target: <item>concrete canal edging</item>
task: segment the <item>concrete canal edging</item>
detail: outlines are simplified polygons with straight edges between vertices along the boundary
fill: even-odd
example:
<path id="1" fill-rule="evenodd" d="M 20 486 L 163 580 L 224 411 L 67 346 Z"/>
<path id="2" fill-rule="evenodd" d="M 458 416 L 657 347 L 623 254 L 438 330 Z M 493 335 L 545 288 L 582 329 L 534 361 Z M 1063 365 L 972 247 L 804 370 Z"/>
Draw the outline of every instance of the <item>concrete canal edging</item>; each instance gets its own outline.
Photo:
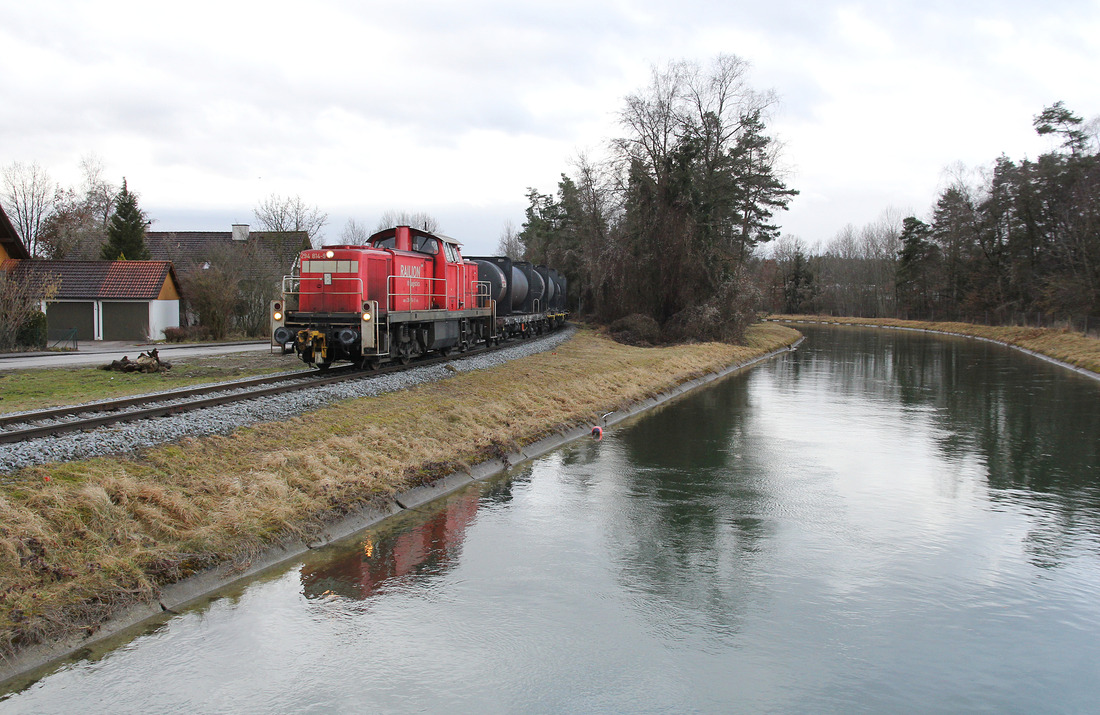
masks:
<path id="1" fill-rule="evenodd" d="M 115 637 L 138 632 L 193 605 L 216 598 L 221 591 L 328 544 L 349 537 L 390 517 L 424 505 L 478 481 L 493 477 L 512 467 L 534 459 L 573 441 L 590 436 L 593 425 L 583 425 L 555 433 L 512 453 L 474 465 L 467 471 L 455 472 L 425 485 L 413 488 L 397 495 L 388 504 L 363 508 L 326 525 L 314 539 L 289 538 L 268 548 L 248 561 L 228 563 L 162 588 L 159 599 L 125 608 L 88 635 L 71 637 L 25 649 L 0 663 L 0 684 L 5 684 L 69 657 L 91 655 Z M 717 380 L 795 349 L 805 338 L 800 338 L 792 344 L 680 384 L 660 394 L 602 416 L 598 422 L 601 427 L 613 426 Z"/>

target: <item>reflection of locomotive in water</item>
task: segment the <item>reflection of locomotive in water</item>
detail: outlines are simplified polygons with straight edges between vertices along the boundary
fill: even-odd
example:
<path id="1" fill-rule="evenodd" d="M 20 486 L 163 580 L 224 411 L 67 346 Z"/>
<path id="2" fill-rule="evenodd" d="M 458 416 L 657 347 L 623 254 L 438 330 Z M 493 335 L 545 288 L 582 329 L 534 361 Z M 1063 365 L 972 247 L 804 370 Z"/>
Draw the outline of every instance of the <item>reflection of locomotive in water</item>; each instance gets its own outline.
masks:
<path id="1" fill-rule="evenodd" d="M 439 573 L 456 557 L 456 551 L 463 541 L 466 531 L 479 507 L 480 495 L 473 491 L 449 500 L 446 507 L 418 526 L 395 537 L 376 541 L 368 536 L 355 551 L 347 556 L 330 561 L 320 567 L 304 566 L 300 574 L 305 596 L 309 598 L 320 598 L 333 595 L 359 600 L 369 598 L 388 582 L 410 574 Z"/>
<path id="2" fill-rule="evenodd" d="M 462 351 L 477 343 L 491 343 L 517 335 L 526 337 L 563 325 L 566 311 L 566 280 L 557 270 L 499 257 L 463 259 L 457 241 L 401 225 L 372 235 L 365 246 L 338 245 L 302 251 L 294 275 L 284 279 L 283 297 L 272 304 L 272 344 L 296 352 L 304 362 L 325 369 L 338 359 L 373 367 L 388 361 L 406 362 L 428 352 Z"/>

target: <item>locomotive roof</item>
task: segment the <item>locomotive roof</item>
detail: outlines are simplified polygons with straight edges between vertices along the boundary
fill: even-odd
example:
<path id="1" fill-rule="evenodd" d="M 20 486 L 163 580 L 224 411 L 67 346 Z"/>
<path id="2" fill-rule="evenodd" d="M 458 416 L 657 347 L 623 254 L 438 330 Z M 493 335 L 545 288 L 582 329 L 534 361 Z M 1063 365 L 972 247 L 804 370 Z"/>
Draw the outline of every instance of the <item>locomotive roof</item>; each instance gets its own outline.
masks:
<path id="1" fill-rule="evenodd" d="M 456 239 L 442 234 L 435 234 L 413 227 L 407 227 L 413 236 L 417 236 L 432 237 L 451 244 L 460 246 L 463 244 Z M 398 227 L 394 226 L 377 232 L 369 237 L 366 242 L 371 243 L 377 238 L 383 237 L 388 237 L 395 234 Z"/>

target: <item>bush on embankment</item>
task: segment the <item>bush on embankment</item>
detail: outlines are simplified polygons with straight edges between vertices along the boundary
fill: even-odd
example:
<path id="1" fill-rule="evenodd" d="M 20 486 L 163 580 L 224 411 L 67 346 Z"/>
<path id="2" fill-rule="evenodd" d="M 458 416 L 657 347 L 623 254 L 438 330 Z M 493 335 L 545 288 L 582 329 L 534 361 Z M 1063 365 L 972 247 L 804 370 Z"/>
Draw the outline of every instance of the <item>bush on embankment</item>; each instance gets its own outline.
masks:
<path id="1" fill-rule="evenodd" d="M 662 348 L 628 348 L 585 330 L 556 350 L 399 392 L 339 403 L 281 423 L 261 424 L 229 435 L 191 439 L 133 455 L 30 468 L 0 476 L 0 654 L 74 633 L 93 631 L 121 607 L 155 598 L 159 587 L 223 562 L 247 559 L 286 536 L 315 534 L 324 523 L 366 505 L 387 500 L 400 491 L 533 442 L 562 428 L 589 423 L 600 415 L 654 395 L 683 382 L 794 342 L 799 333 L 779 325 L 758 325 L 747 331 L 747 346 L 701 344 Z"/>

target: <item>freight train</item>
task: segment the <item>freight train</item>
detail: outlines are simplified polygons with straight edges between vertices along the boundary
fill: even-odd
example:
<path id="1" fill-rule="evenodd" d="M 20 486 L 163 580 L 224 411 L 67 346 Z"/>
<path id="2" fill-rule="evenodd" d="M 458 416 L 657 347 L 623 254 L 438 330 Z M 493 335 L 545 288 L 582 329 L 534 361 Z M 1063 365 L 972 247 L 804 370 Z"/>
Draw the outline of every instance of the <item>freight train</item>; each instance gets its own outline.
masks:
<path id="1" fill-rule="evenodd" d="M 300 252 L 293 274 L 283 278 L 282 296 L 271 304 L 271 344 L 286 354 L 293 351 L 307 364 L 324 370 L 337 361 L 350 361 L 359 367 L 376 368 L 387 361 L 403 363 L 432 352 L 446 355 L 478 345 L 542 333 L 565 324 L 567 281 L 556 269 L 501 257 L 463 258 L 458 241 L 406 226 L 399 226 L 373 234 L 364 245 L 332 245 Z"/>

